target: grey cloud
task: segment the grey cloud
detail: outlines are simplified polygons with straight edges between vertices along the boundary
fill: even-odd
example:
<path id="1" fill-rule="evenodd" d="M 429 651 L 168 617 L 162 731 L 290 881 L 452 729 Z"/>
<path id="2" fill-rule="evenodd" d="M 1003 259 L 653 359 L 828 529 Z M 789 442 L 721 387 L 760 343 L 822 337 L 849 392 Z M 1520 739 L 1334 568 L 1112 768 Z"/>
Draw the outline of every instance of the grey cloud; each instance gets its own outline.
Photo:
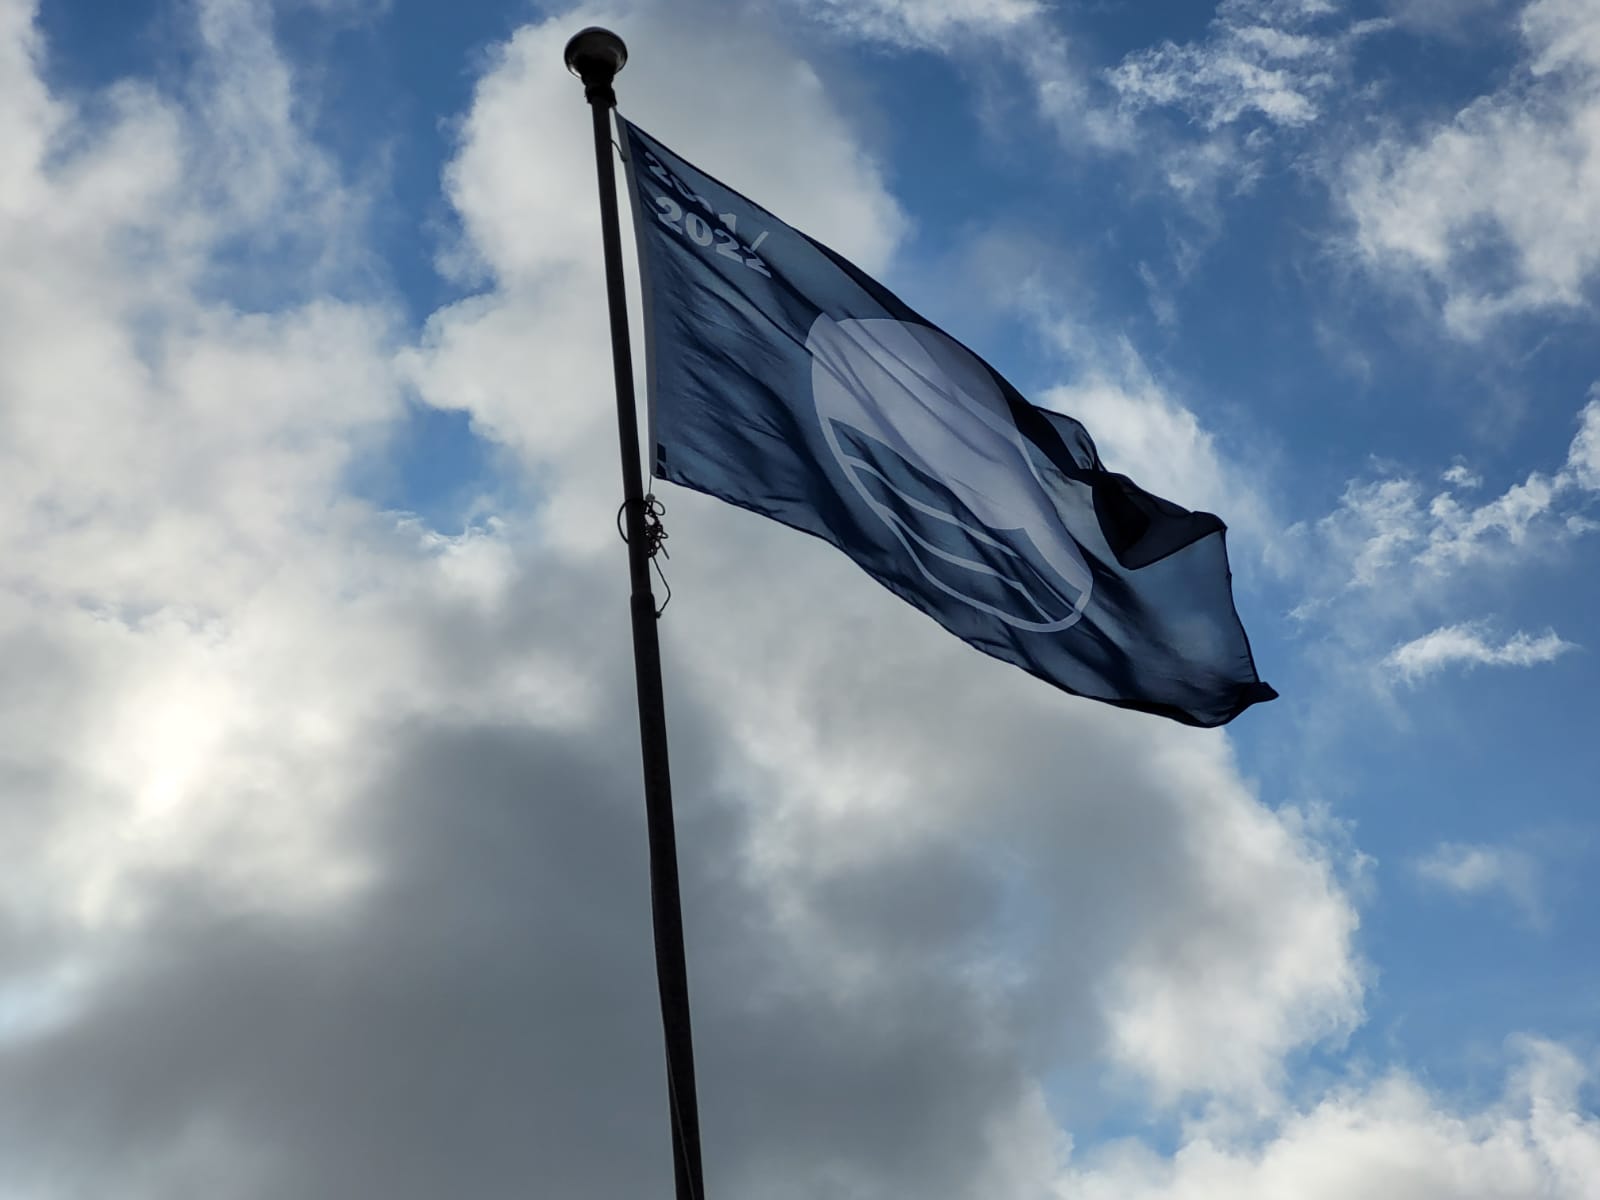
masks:
<path id="1" fill-rule="evenodd" d="M 218 1196 L 414 1196 L 511 1194 L 542 1178 L 565 1194 L 603 1196 L 648 1189 L 651 1163 L 641 1132 L 655 1127 L 660 1065 L 653 1038 L 640 852 L 606 764 L 508 732 L 396 729 L 389 733 L 409 748 L 374 787 L 361 836 L 379 845 L 384 879 L 353 908 L 313 922 L 254 908 L 211 891 L 202 875 L 163 888 L 158 917 L 127 953 L 130 968 L 109 980 L 83 1017 L 48 1038 L 5 1050 L 3 1077 L 7 1161 L 18 1175 L 79 1187 L 96 1177 L 143 1180 L 137 1195 L 171 1196 L 209 1185 Z"/>
<path id="2" fill-rule="evenodd" d="M 218 889 L 203 868 L 160 884 L 143 928 L 124 944 L 82 1013 L 50 1034 L 0 1048 L 0 1129 L 12 1183 L 71 1191 L 100 1179 L 130 1181 L 118 1194 L 319 1197 L 557 1194 L 602 1197 L 660 1191 L 667 1161 L 643 840 L 625 705 L 582 740 L 518 727 L 413 723 L 364 731 L 390 753 L 339 831 L 371 851 L 379 874 L 360 898 L 309 918 Z M 830 1178 L 849 1180 L 848 1195 L 965 1196 L 984 1159 L 982 1134 L 992 1110 L 1014 1102 L 1022 1083 L 1014 1056 L 977 1038 L 982 1008 L 948 963 L 950 947 L 984 889 L 949 905 L 969 867 L 924 856 L 831 880 L 830 915 L 866 941 L 897 951 L 872 989 L 847 996 L 793 968 L 764 916 L 764 897 L 739 880 L 737 810 L 697 790 L 704 739 L 675 707 L 683 798 L 681 828 L 710 1171 L 719 1192 L 769 1196 L 805 1195 Z M 888 906 L 875 892 L 899 884 Z M 935 904 L 907 905 L 918 890 Z"/>
<path id="3" fill-rule="evenodd" d="M 51 683 L 5 692 L 6 712 L 46 715 L 6 726 L 9 804 L 25 858 L 50 864 L 8 900 L 7 969 L 92 965 L 53 1023 L 0 1043 L 0 1167 L 16 1187 L 55 1196 L 377 1197 L 661 1194 L 668 1164 L 651 956 L 603 358 L 567 322 L 600 295 L 593 253 L 574 250 L 568 225 L 515 219 L 525 202 L 565 206 L 586 163 L 563 156 L 564 136 L 512 119 L 558 94 L 582 115 L 558 47 L 595 9 L 524 31 L 486 80 L 454 178 L 474 250 L 506 285 L 445 312 L 402 358 L 429 398 L 461 406 L 538 476 L 538 504 L 451 539 L 367 511 L 339 490 L 337 470 L 306 470 L 292 506 L 269 504 L 310 428 L 321 468 L 399 413 L 379 315 L 365 313 L 344 387 L 278 413 L 283 424 L 235 429 L 236 411 L 204 408 L 236 466 L 280 483 L 229 505 L 190 504 L 194 532 L 157 562 L 135 554 L 115 572 L 92 549 L 42 539 L 104 608 L 98 615 L 26 593 L 54 575 L 13 565 L 3 616 L 19 662 Z M 1361 1019 L 1355 913 L 1323 845 L 1253 795 L 1222 737 L 1200 737 L 1059 696 L 953 642 L 819 546 L 744 514 L 678 496 L 669 500 L 676 600 L 664 623 L 708 1154 L 714 1194 L 962 1197 L 1049 1194 L 1066 1153 L 1044 1091 L 1057 1072 L 1119 1072 L 1165 1114 L 1221 1098 L 1270 1103 L 1286 1056 Z M 751 163 L 751 190 L 778 190 L 885 262 L 900 222 L 891 196 L 815 75 L 769 36 L 754 69 L 788 81 L 808 139 Z M 771 115 L 681 104 L 641 70 L 636 95 L 685 150 L 716 164 Z M 299 318 L 319 336 L 254 342 L 260 358 L 315 374 L 352 313 L 309 304 Z M 140 470 L 142 512 L 165 515 L 182 472 Z M 22 819 L 34 804 L 57 806 L 91 845 Z M 234 324 L 198 321 L 195 350 L 234 348 Z M 196 399 L 223 394 L 241 360 L 223 353 Z M 194 435 L 177 423 L 150 430 L 153 450 Z M 186 319 L 204 306 L 180 289 L 171 309 Z M 238 567 L 216 582 L 215 545 Z M 151 827 L 182 837 L 151 852 Z M 55 396 L 19 388 L 46 412 Z"/>

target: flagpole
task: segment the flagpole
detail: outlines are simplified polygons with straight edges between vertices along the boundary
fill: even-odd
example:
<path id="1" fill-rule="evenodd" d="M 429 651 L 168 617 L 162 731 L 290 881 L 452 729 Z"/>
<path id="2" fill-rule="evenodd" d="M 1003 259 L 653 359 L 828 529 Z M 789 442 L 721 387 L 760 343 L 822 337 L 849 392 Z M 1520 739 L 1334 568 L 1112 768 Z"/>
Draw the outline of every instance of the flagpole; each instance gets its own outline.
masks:
<path id="1" fill-rule="evenodd" d="M 624 493 L 624 518 L 631 584 L 631 614 L 649 852 L 656 966 L 665 1044 L 676 1200 L 703 1200 L 703 1182 L 686 964 L 671 791 L 656 604 L 651 587 L 647 527 L 613 161 L 611 110 L 617 102 L 611 83 L 628 58 L 624 42 L 609 30 L 590 26 L 570 39 L 563 54 L 569 70 L 581 79 L 592 111 Z"/>

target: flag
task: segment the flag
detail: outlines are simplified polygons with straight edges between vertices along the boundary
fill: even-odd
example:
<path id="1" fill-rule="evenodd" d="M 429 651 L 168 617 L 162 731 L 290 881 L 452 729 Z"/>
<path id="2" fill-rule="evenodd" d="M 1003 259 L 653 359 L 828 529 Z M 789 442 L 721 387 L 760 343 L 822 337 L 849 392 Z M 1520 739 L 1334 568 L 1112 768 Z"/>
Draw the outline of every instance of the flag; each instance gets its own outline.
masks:
<path id="1" fill-rule="evenodd" d="M 692 165 L 619 116 L 643 282 L 652 474 L 749 509 L 831 542 L 883 585 L 973 646 L 1075 694 L 1209 728 L 1277 694 L 1260 680 L 1232 598 L 1223 522 L 1160 499 L 1103 466 L 1086 428 L 1071 417 L 1031 405 L 978 355 L 922 318 L 858 267 Z"/>

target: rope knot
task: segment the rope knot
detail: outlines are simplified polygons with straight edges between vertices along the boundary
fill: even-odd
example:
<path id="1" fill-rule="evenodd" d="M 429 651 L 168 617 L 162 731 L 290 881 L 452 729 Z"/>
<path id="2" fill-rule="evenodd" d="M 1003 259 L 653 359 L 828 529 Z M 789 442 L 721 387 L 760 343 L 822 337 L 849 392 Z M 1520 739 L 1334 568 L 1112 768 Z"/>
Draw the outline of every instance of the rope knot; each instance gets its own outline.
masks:
<path id="1" fill-rule="evenodd" d="M 661 519 L 666 511 L 665 505 L 652 493 L 643 497 L 641 518 L 645 554 L 655 568 L 667 595 L 654 613 L 658 619 L 664 612 L 672 597 L 672 590 L 657 558 L 670 560 L 670 555 L 664 546 L 669 536 Z M 626 502 L 618 509 L 617 524 L 619 535 L 626 544 L 629 540 L 624 525 L 624 518 L 627 506 Z"/>
<path id="2" fill-rule="evenodd" d="M 665 547 L 668 534 L 661 519 L 666 511 L 665 505 L 652 494 L 645 495 L 643 517 L 646 555 L 653 560 L 659 552 L 662 558 L 671 559 Z"/>

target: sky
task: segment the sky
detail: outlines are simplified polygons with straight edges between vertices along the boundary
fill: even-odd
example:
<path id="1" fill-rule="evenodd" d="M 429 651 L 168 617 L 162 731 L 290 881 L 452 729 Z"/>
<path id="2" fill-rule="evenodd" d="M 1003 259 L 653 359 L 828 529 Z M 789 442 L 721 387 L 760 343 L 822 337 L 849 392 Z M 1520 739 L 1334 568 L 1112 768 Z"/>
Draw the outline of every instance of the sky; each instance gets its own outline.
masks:
<path id="1" fill-rule="evenodd" d="M 1589 0 L 623 0 L 574 7 L 513 0 L 0 0 L 0 994 L 0 1200 L 668 1196 L 671 1178 L 654 982 L 609 360 L 588 111 L 560 53 L 578 28 L 605 23 L 629 42 L 620 111 L 675 151 L 861 264 L 1040 403 L 1083 420 L 1111 469 L 1228 523 L 1236 598 L 1262 673 L 1282 697 L 1208 732 L 1070 697 L 949 637 L 822 543 L 665 484 L 672 596 L 662 631 L 708 1194 L 749 1199 L 1466 1200 L 1600 1197 L 1600 981 L 1594 653 L 1600 646 L 1600 6 Z"/>

